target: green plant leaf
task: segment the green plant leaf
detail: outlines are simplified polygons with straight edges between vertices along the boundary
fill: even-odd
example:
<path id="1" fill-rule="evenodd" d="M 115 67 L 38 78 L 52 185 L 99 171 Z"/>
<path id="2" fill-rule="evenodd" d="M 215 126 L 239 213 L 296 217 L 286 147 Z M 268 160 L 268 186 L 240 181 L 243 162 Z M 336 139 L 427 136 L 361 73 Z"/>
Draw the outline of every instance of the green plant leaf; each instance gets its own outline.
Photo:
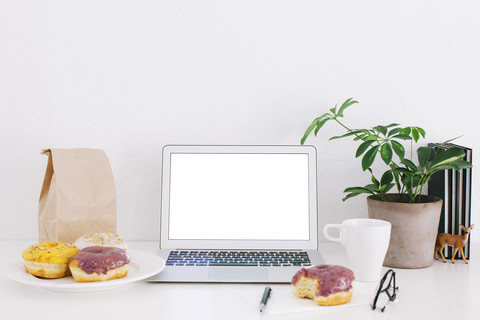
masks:
<path id="1" fill-rule="evenodd" d="M 351 193 L 358 193 L 356 194 L 364 193 L 375 194 L 371 190 L 364 187 L 349 187 L 344 190 L 344 193 L 350 192 Z"/>
<path id="2" fill-rule="evenodd" d="M 417 166 L 410 160 L 408 159 L 404 159 L 400 162 L 402 163 L 408 167 L 408 168 L 414 172 L 417 172 L 418 170 Z"/>
<path id="3" fill-rule="evenodd" d="M 381 178 L 380 183 L 383 186 L 389 184 L 393 181 L 393 174 L 391 170 L 388 170 L 383 174 Z"/>
<path id="4" fill-rule="evenodd" d="M 386 135 L 388 131 L 387 127 L 379 125 L 373 128 L 385 136 Z"/>
<path id="5" fill-rule="evenodd" d="M 335 115 L 336 115 L 337 104 L 336 106 L 335 104 L 335 107 L 330 109 L 331 113 Z"/>
<path id="6" fill-rule="evenodd" d="M 379 192 L 382 194 L 384 194 L 388 192 L 390 190 L 396 185 L 392 183 L 390 183 L 388 184 L 382 185 L 382 186 Z"/>
<path id="7" fill-rule="evenodd" d="M 464 169 L 472 168 L 472 164 L 471 163 L 464 160 L 457 160 L 457 161 L 450 163 L 445 164 L 443 165 L 435 166 L 434 168 L 430 168 L 427 173 L 433 173 L 438 171 L 447 170 L 453 169 L 458 171 Z"/>
<path id="8" fill-rule="evenodd" d="M 395 170 L 399 168 L 397 164 L 393 163 L 391 163 L 390 166 L 391 169 L 394 177 L 395 183 L 399 193 L 400 193 L 401 188 L 400 181 L 400 173 Z"/>
<path id="9" fill-rule="evenodd" d="M 354 140 L 354 141 L 363 140 L 364 137 L 368 135 L 364 133 L 362 134 L 361 134 L 355 137 Z"/>
<path id="10" fill-rule="evenodd" d="M 454 138 L 453 138 L 446 141 L 441 144 L 440 147 L 448 143 L 450 143 L 450 142 L 455 140 L 463 136 L 459 136 Z"/>
<path id="11" fill-rule="evenodd" d="M 345 201 L 351 198 L 359 195 L 359 193 L 350 193 L 341 200 L 344 201 Z"/>
<path id="12" fill-rule="evenodd" d="M 432 162 L 430 168 L 433 168 L 437 166 L 442 165 L 448 164 L 464 158 L 465 154 L 463 150 L 462 149 L 457 147 L 453 147 L 446 150 L 440 153 Z"/>
<path id="13" fill-rule="evenodd" d="M 372 143 L 374 143 L 374 140 L 370 140 L 366 141 L 361 144 L 360 145 L 357 150 L 356 153 L 355 157 L 357 158 L 365 152 Z"/>
<path id="14" fill-rule="evenodd" d="M 429 159 L 431 152 L 431 148 L 427 147 L 421 147 L 417 149 L 417 155 L 418 157 L 419 165 L 421 168 L 425 168 Z"/>
<path id="15" fill-rule="evenodd" d="M 371 134 L 368 135 L 362 139 L 365 141 L 372 140 L 376 140 L 380 139 L 380 136 Z"/>
<path id="16" fill-rule="evenodd" d="M 407 191 L 412 189 L 413 188 L 413 184 L 412 186 L 410 182 L 411 175 L 407 174 L 405 174 L 401 176 L 401 180 L 403 185 L 407 187 Z"/>
<path id="17" fill-rule="evenodd" d="M 401 133 L 400 133 L 394 136 L 391 137 L 394 139 L 410 140 L 413 140 L 411 139 L 413 138 L 408 135 Z"/>
<path id="18" fill-rule="evenodd" d="M 392 123 L 386 126 L 385 127 L 389 128 L 401 125 L 397 123 Z"/>
<path id="19" fill-rule="evenodd" d="M 414 173 L 414 172 L 407 168 L 399 167 L 394 169 L 394 173 L 403 174 L 405 174 L 410 175 Z"/>
<path id="20" fill-rule="evenodd" d="M 329 140 L 333 140 L 342 138 L 350 136 L 359 134 L 363 132 L 362 130 L 353 130 L 349 132 L 340 136 L 335 136 L 330 138 Z"/>
<path id="21" fill-rule="evenodd" d="M 364 188 L 369 190 L 374 194 L 379 193 L 380 189 L 379 185 L 378 187 L 373 184 L 369 184 L 365 186 L 364 187 Z"/>
<path id="22" fill-rule="evenodd" d="M 368 187 L 372 190 L 378 190 L 379 186 L 380 188 L 380 183 L 373 175 L 372 173 L 371 180 L 373 184 Z"/>
<path id="23" fill-rule="evenodd" d="M 398 133 L 403 129 L 399 127 L 396 128 L 394 128 L 388 132 L 388 136 L 392 136 Z"/>
<path id="24" fill-rule="evenodd" d="M 425 130 L 419 127 L 416 127 L 417 131 L 420 133 L 423 138 L 425 138 L 426 134 Z"/>
<path id="25" fill-rule="evenodd" d="M 324 113 L 323 115 L 313 120 L 312 122 L 305 132 L 304 135 L 301 140 L 301 144 L 303 145 L 305 141 L 311 132 L 314 128 L 320 125 L 320 129 L 327 121 L 332 119 L 330 114 L 328 113 Z"/>
<path id="26" fill-rule="evenodd" d="M 464 160 L 457 160 L 455 163 L 455 164 L 459 169 L 459 170 L 471 168 L 474 167 L 471 165 L 473 164 L 469 162 Z"/>
<path id="27" fill-rule="evenodd" d="M 318 121 L 316 128 L 314 132 L 314 133 L 316 137 L 319 130 L 320 130 L 327 121 L 331 120 L 331 118 L 327 118 L 325 119 L 324 119 L 320 121 Z"/>
<path id="28" fill-rule="evenodd" d="M 419 138 L 420 138 L 420 134 L 418 130 L 416 129 L 418 128 L 412 128 L 412 132 L 411 132 L 413 140 L 416 142 L 418 142 Z"/>
<path id="29" fill-rule="evenodd" d="M 392 159 L 393 154 L 392 149 L 388 143 L 384 143 L 381 148 L 380 153 L 382 158 L 385 163 L 386 164 L 388 165 Z"/>
<path id="30" fill-rule="evenodd" d="M 390 142 L 393 150 L 401 160 L 403 160 L 405 155 L 405 150 L 402 144 L 396 141 L 392 140 Z"/>
<path id="31" fill-rule="evenodd" d="M 337 113 L 337 116 L 342 117 L 343 117 L 343 111 L 348 107 L 359 102 L 357 101 L 352 99 L 354 98 L 349 98 L 344 102 L 340 108 Z"/>
<path id="32" fill-rule="evenodd" d="M 301 145 L 303 145 L 305 141 L 313 129 L 317 126 L 317 123 L 316 118 L 307 129 L 305 133 L 304 134 L 304 135 L 301 140 Z"/>
<path id="33" fill-rule="evenodd" d="M 411 127 L 407 127 L 403 128 L 400 132 L 402 134 L 406 135 L 410 135 L 411 131 Z"/>
<path id="34" fill-rule="evenodd" d="M 366 152 L 362 159 L 362 167 L 363 171 L 367 170 L 373 163 L 378 152 L 379 146 L 375 146 Z"/>

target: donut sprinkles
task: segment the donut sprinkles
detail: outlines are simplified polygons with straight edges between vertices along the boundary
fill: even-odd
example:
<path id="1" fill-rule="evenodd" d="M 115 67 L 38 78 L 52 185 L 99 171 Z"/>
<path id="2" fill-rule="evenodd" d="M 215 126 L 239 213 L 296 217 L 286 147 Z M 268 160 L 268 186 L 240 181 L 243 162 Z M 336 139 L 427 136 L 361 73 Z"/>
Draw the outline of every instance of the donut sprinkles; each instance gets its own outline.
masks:
<path id="1" fill-rule="evenodd" d="M 96 246 L 115 247 L 123 249 L 125 251 L 127 251 L 128 247 L 125 241 L 116 233 L 109 232 L 107 233 L 94 233 L 82 236 L 75 241 L 75 245 L 80 249 L 92 246 Z"/>

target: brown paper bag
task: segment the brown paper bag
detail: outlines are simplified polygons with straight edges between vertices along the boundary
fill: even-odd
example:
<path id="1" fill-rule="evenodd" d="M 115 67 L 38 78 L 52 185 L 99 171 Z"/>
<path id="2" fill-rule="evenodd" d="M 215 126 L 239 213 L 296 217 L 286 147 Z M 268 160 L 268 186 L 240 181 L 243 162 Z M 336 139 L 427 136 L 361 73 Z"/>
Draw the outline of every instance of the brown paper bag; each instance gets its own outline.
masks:
<path id="1" fill-rule="evenodd" d="M 39 238 L 40 242 L 51 240 L 73 243 L 79 237 L 86 234 L 104 232 L 116 232 L 116 193 L 113 175 L 107 156 L 103 150 L 91 149 L 46 149 L 42 153 L 48 155 L 48 163 L 39 201 L 39 212 L 38 216 Z"/>

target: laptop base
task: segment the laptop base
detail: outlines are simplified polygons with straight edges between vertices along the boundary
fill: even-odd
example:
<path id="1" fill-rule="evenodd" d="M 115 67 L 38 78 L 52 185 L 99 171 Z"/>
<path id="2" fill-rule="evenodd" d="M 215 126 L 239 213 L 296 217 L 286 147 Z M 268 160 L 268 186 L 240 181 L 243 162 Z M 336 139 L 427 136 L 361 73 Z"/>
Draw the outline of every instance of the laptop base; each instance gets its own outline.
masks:
<path id="1" fill-rule="evenodd" d="M 158 274 L 145 280 L 149 282 L 179 282 L 188 283 L 193 282 L 210 283 L 290 283 L 293 275 L 303 267 L 293 266 L 264 267 L 256 266 L 220 266 L 166 266 L 164 270 Z M 319 251 L 315 250 L 307 250 L 312 265 L 316 265 L 325 264 Z M 159 254 L 165 261 L 170 250 L 160 250 Z"/>

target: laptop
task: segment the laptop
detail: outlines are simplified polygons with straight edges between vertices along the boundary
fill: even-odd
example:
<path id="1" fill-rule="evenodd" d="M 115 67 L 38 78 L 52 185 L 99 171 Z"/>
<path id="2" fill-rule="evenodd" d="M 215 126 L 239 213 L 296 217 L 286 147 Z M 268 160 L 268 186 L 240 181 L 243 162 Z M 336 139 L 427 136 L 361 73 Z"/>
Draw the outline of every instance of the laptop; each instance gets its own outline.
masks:
<path id="1" fill-rule="evenodd" d="M 154 282 L 213 282 L 288 283 L 298 269 L 324 263 L 318 248 L 316 167 L 316 149 L 312 146 L 272 146 L 168 145 L 163 147 L 160 244 L 159 254 L 166 262 L 165 270 L 147 280 Z"/>

